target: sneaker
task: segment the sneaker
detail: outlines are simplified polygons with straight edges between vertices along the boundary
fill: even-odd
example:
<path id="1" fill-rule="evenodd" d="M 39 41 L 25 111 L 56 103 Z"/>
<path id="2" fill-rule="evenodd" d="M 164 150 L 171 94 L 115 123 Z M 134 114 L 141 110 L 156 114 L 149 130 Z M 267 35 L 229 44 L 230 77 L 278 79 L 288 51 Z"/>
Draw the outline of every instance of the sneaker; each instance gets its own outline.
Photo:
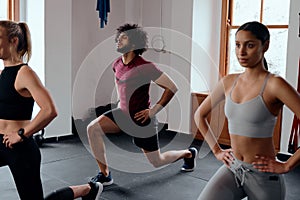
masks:
<path id="1" fill-rule="evenodd" d="M 90 180 L 92 181 L 90 182 L 100 182 L 103 186 L 107 186 L 113 184 L 113 180 L 111 176 L 111 172 L 110 171 L 108 176 L 106 176 L 101 172 L 100 172 Z"/>
<path id="2" fill-rule="evenodd" d="M 91 188 L 91 189 L 88 194 L 82 197 L 82 200 L 95 200 L 100 199 L 100 196 L 103 190 L 103 185 L 101 183 L 97 182 L 89 182 L 89 184 Z"/>
<path id="3" fill-rule="evenodd" d="M 192 153 L 192 157 L 190 158 L 184 158 L 184 164 L 181 169 L 181 171 L 189 172 L 193 171 L 196 166 L 196 159 L 198 152 L 196 148 L 195 147 L 191 147 L 190 149 L 189 147 L 189 151 Z"/>

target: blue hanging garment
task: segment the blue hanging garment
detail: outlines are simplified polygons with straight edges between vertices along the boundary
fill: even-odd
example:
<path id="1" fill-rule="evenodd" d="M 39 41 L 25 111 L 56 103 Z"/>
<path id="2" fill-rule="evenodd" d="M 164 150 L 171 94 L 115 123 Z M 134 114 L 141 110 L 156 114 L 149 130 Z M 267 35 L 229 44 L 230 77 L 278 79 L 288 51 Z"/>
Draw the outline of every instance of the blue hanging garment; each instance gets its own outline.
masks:
<path id="1" fill-rule="evenodd" d="M 110 0 L 97 0 L 97 6 L 96 10 L 99 11 L 100 24 L 100 28 L 104 28 L 104 24 L 107 25 L 108 17 L 108 12 L 110 12 Z"/>

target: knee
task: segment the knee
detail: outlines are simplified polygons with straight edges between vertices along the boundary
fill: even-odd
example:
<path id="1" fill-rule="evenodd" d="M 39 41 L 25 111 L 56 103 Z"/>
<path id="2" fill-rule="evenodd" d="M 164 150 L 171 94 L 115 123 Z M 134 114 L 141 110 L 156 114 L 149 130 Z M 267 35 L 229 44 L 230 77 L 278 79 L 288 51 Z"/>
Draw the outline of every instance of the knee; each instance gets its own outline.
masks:
<path id="1" fill-rule="evenodd" d="M 100 125 L 96 122 L 91 122 L 87 127 L 87 131 L 88 137 L 93 137 L 97 134 L 100 134 L 101 136 L 101 131 L 102 133 Z"/>
<path id="2" fill-rule="evenodd" d="M 94 125 L 92 122 L 88 124 L 87 129 L 87 135 L 90 136 L 91 136 L 92 133 L 96 131 L 93 130 L 95 130 Z"/>

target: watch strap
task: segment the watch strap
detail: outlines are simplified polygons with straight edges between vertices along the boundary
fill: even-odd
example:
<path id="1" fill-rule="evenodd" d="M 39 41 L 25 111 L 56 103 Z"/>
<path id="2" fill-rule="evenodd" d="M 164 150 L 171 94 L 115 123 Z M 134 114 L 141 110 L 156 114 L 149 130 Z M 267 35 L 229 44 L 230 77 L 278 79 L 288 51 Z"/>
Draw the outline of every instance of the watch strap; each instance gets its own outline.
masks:
<path id="1" fill-rule="evenodd" d="M 20 128 L 18 131 L 18 135 L 24 140 L 29 139 L 24 135 L 25 131 L 24 128 Z"/>

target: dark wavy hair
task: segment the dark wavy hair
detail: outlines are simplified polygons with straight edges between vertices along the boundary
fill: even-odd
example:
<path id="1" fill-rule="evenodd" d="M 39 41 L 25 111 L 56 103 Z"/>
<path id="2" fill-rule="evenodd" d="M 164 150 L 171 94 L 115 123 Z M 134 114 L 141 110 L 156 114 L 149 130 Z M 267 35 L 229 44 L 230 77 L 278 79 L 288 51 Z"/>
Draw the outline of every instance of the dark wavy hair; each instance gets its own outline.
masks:
<path id="1" fill-rule="evenodd" d="M 117 33 L 115 39 L 116 43 L 121 33 L 125 33 L 128 37 L 130 43 L 134 45 L 135 47 L 134 53 L 137 55 L 141 55 L 147 50 L 148 46 L 148 38 L 147 34 L 142 28 L 137 25 L 139 24 L 129 24 L 127 23 L 117 28 Z"/>
<path id="2" fill-rule="evenodd" d="M 248 31 L 250 31 L 256 38 L 262 42 L 262 45 L 264 45 L 266 41 L 269 41 L 270 39 L 270 33 L 268 29 L 265 25 L 261 23 L 256 21 L 251 21 L 253 22 L 248 22 L 240 26 L 237 31 L 236 34 L 241 30 Z M 266 60 L 264 57 L 264 66 L 267 71 L 268 69 L 268 65 Z"/>

